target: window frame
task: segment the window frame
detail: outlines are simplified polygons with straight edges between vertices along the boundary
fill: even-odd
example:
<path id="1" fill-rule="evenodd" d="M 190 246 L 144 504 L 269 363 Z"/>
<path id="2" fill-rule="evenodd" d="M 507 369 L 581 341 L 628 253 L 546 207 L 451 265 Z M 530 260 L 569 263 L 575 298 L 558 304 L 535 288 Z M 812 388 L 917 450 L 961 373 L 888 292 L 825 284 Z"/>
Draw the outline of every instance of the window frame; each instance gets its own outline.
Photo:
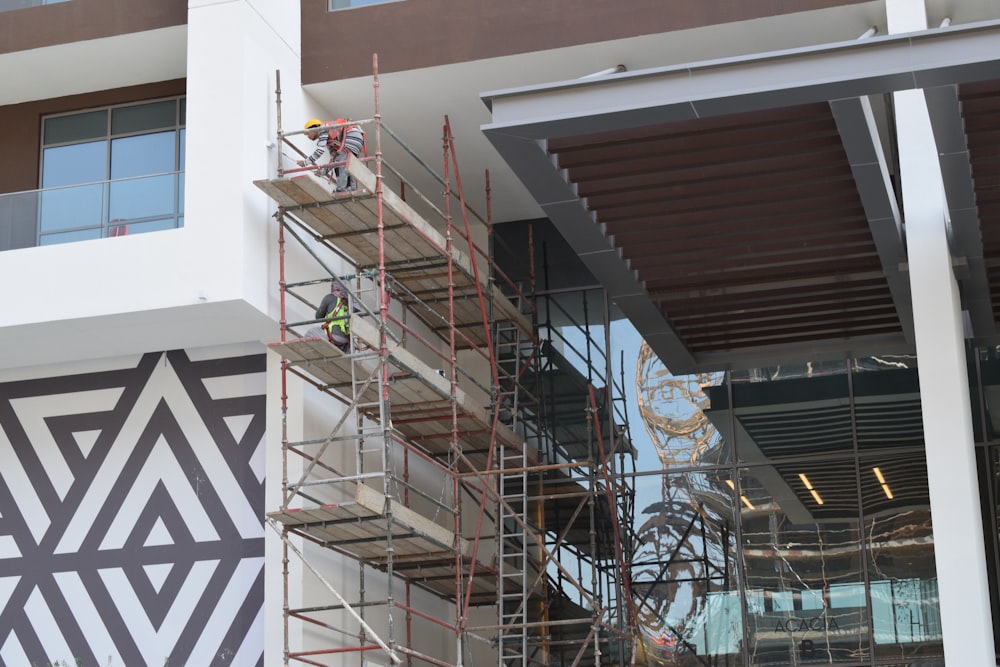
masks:
<path id="1" fill-rule="evenodd" d="M 172 95 L 165 97 L 78 109 L 70 111 L 43 115 L 40 120 L 38 145 L 39 149 L 38 178 L 40 196 L 44 197 L 44 192 L 65 188 L 74 188 L 98 185 L 103 187 L 100 232 L 99 238 L 121 235 L 120 228 L 132 225 L 139 227 L 156 227 L 153 223 L 170 221 L 169 230 L 184 227 L 184 210 L 183 199 L 186 150 L 186 95 Z M 173 209 L 170 215 L 160 214 L 124 220 L 117 224 L 111 218 L 111 192 L 115 184 L 170 175 L 173 180 Z M 115 140 L 173 132 L 173 170 L 121 178 L 112 178 L 114 146 Z M 103 180 L 48 186 L 45 181 L 46 153 L 48 149 L 92 143 L 104 141 Z M 114 133 L 115 110 L 156 104 L 171 101 L 174 106 L 173 123 L 145 129 Z M 46 142 L 46 122 L 53 119 L 72 117 L 102 111 L 104 115 L 104 135 L 68 140 Z M 41 207 L 36 232 L 36 246 L 47 245 L 45 238 L 97 229 L 97 225 L 89 224 L 46 231 L 42 229 Z M 159 228 L 148 231 L 164 231 Z"/>

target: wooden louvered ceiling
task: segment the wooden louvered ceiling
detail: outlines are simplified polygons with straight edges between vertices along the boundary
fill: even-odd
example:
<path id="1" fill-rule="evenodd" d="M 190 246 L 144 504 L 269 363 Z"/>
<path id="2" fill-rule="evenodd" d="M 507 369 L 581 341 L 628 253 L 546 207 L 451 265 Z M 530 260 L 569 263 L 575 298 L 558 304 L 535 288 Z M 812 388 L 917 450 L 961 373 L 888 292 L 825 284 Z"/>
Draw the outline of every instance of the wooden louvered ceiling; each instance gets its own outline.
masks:
<path id="1" fill-rule="evenodd" d="M 562 82 L 484 94 L 495 120 L 483 130 L 595 278 L 672 372 L 689 373 L 886 354 L 913 354 L 915 347 L 911 267 L 906 248 L 906 221 L 896 170 L 894 94 L 919 89 L 924 98 L 942 173 L 954 274 L 958 281 L 966 333 L 977 346 L 1000 345 L 1000 156 L 998 50 L 1000 24 L 844 43 L 824 47 L 649 69 L 596 80 Z"/>
<path id="2" fill-rule="evenodd" d="M 845 150 L 829 104 L 820 103 L 552 140 L 548 147 L 597 218 L 686 347 L 695 354 L 819 341 L 902 335 L 900 324 Z"/>
<path id="3" fill-rule="evenodd" d="M 983 245 L 983 251 L 990 292 L 990 299 L 994 320 L 1000 322 L 1000 120 L 1000 81 L 990 81 L 960 86 L 959 91 L 963 121 L 968 145 L 972 175 Z"/>

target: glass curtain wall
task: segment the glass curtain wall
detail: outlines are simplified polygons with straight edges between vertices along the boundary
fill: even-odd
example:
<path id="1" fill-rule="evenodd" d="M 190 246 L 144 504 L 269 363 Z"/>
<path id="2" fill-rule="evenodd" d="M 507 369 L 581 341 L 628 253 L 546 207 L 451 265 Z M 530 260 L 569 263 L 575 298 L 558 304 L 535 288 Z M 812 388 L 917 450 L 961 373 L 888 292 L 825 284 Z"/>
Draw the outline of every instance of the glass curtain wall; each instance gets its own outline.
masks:
<path id="1" fill-rule="evenodd" d="M 983 518 L 991 601 L 994 611 L 993 622 L 997 657 L 1000 662 L 1000 569 L 1000 347 L 978 349 L 975 357 L 976 363 L 970 370 L 970 381 L 973 385 L 972 402 L 979 468 Z"/>
<path id="2" fill-rule="evenodd" d="M 915 359 L 897 358 L 770 368 L 739 373 L 673 377 L 647 352 L 639 355 L 636 384 L 641 415 L 657 457 L 642 462 L 636 484 L 636 542 L 631 579 L 643 636 L 637 656 L 648 665 L 907 665 L 911 667 L 944 665 Z"/>

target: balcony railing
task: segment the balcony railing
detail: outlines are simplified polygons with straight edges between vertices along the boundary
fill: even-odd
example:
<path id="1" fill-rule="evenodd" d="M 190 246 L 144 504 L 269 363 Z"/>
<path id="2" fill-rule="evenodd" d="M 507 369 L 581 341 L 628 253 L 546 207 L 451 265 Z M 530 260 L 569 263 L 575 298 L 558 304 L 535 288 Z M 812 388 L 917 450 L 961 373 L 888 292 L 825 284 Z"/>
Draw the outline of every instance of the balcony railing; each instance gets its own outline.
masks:
<path id="1" fill-rule="evenodd" d="M 158 231 L 183 226 L 184 172 L 171 172 L 154 175 L 0 195 L 0 251 L 53 244 Z"/>

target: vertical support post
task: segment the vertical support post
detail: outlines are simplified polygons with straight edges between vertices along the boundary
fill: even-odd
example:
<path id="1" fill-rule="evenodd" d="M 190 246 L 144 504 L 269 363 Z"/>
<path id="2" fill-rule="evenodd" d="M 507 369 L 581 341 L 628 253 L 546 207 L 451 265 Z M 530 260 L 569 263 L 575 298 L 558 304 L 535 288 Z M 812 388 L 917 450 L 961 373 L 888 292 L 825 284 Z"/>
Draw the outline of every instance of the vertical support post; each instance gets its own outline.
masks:
<path id="1" fill-rule="evenodd" d="M 947 663 L 980 667 L 995 666 L 988 579 L 976 462 L 960 298 L 947 236 L 946 207 L 933 137 L 923 90 L 895 92 L 895 104 L 911 286 L 928 478 L 945 655 Z"/>
<path id="2" fill-rule="evenodd" d="M 283 166 L 281 159 L 281 149 L 283 141 L 281 106 L 281 97 L 280 70 L 275 70 L 275 77 L 276 113 L 276 141 L 275 146 L 278 150 L 277 163 L 277 177 L 282 178 L 284 173 Z"/>
<path id="3" fill-rule="evenodd" d="M 918 89 L 894 93 L 894 100 L 913 311 L 927 468 L 945 659 L 947 664 L 974 667 L 995 667 L 995 660 L 991 609 L 972 422 L 961 303 L 948 240 L 947 211 L 941 172 L 924 92 Z M 908 32 L 927 28 L 924 0 L 887 0 L 886 8 L 890 32 Z"/>
<path id="4" fill-rule="evenodd" d="M 445 230 L 448 281 L 449 345 L 449 382 L 451 411 L 450 462 L 452 467 L 457 466 L 458 437 L 457 366 L 455 317 L 455 270 L 453 256 L 453 221 L 451 213 L 451 195 L 449 173 L 449 144 L 450 138 L 447 123 L 442 128 L 442 149 L 443 163 Z M 462 559 L 460 517 L 459 511 L 460 503 L 456 488 L 454 492 L 456 513 L 454 518 L 455 526 L 453 537 L 455 568 L 456 598 L 456 665 L 460 667 L 463 663 L 462 644 L 461 639 L 463 632 L 462 575 Z M 474 254 L 471 261 L 475 261 Z"/>
<path id="5" fill-rule="evenodd" d="M 391 651 L 395 646 L 394 623 L 394 597 L 393 592 L 394 578 L 393 513 L 389 473 L 391 466 L 389 447 L 392 441 L 390 435 L 387 332 L 389 296 L 385 255 L 385 236 L 381 133 L 378 62 L 377 54 L 373 54 L 374 129 L 375 139 L 375 192 L 377 216 L 378 258 L 378 278 L 377 282 L 379 310 L 379 373 L 380 377 L 379 404 L 379 415 L 382 426 L 382 456 L 383 492 L 386 498 L 385 517 L 387 526 L 386 547 L 387 603 L 388 627 L 386 642 Z"/>

